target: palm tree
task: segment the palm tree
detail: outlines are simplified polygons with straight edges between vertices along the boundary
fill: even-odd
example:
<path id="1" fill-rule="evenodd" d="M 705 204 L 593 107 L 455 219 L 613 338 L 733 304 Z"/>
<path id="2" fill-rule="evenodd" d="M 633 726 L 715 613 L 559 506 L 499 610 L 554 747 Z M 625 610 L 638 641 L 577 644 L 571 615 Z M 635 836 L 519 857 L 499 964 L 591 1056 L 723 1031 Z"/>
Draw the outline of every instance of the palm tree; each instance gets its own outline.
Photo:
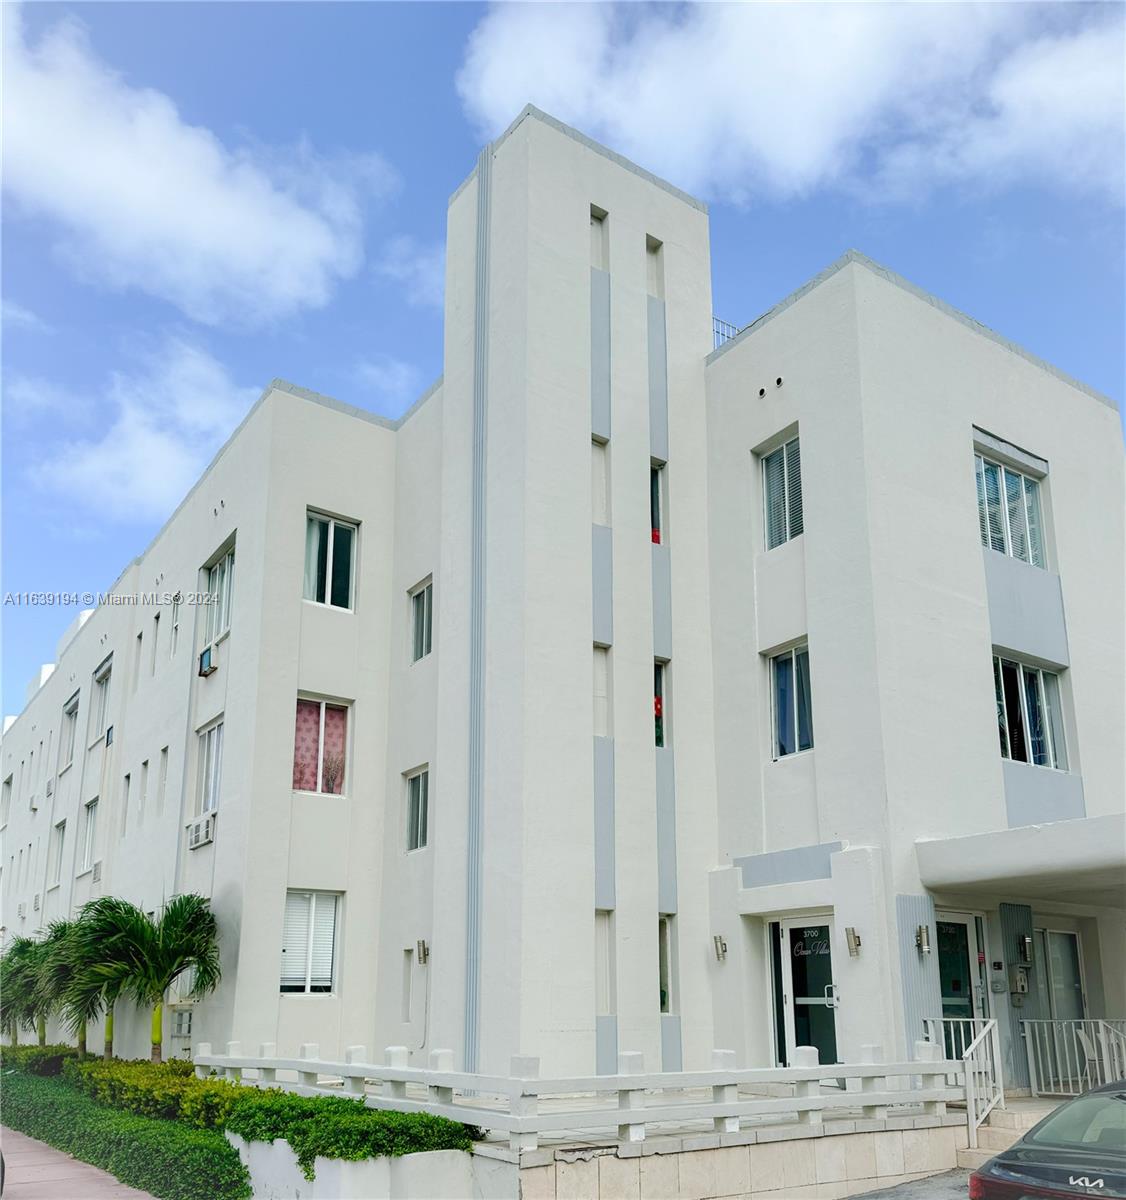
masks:
<path id="1" fill-rule="evenodd" d="M 85 1054 L 87 1050 L 87 1014 L 81 1007 L 73 1008 L 70 1003 L 73 982 L 85 966 L 82 956 L 86 949 L 76 921 L 58 920 L 49 924 L 43 941 L 44 955 L 37 981 L 38 992 L 45 1010 L 59 1014 L 76 1038 L 80 1053 Z"/>
<path id="2" fill-rule="evenodd" d="M 40 1046 L 46 1044 L 46 1019 L 48 1011 L 40 987 L 40 979 L 45 959 L 45 944 L 24 936 L 16 935 L 0 960 L 0 1019 L 10 1035 L 12 1044 L 16 1044 L 19 1027 L 36 1029 Z"/>
<path id="3" fill-rule="evenodd" d="M 87 903 L 80 912 L 76 926 L 83 966 L 69 995 L 73 1012 L 107 1011 L 107 1058 L 111 1052 L 113 1004 L 120 995 L 127 995 L 141 1005 L 151 1005 L 151 1060 L 159 1063 L 162 1058 L 164 996 L 171 985 L 186 972 L 192 973 L 191 997 L 200 997 L 214 990 L 221 977 L 217 923 L 206 898 L 189 893 L 172 898 L 155 918 L 125 900 L 107 896 Z"/>

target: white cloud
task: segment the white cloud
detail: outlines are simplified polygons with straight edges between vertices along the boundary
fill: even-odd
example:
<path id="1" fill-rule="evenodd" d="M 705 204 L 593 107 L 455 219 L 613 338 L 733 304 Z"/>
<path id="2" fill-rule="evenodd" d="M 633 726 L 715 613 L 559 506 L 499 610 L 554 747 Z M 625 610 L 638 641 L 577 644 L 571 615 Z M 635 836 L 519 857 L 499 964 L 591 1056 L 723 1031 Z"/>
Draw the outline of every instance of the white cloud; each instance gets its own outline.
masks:
<path id="1" fill-rule="evenodd" d="M 115 372 L 95 402 L 100 418 L 96 435 L 41 450 L 29 469 L 30 480 L 41 489 L 67 499 L 77 513 L 100 516 L 123 522 L 162 520 L 172 512 L 257 397 L 258 388 L 236 386 L 224 367 L 202 348 L 181 337 L 171 336 L 141 360 L 134 373 Z M 63 394 L 58 389 L 42 391 L 46 403 Z"/>
<path id="2" fill-rule="evenodd" d="M 692 4 L 688 5 L 508 4 L 493 6 L 471 35 L 457 83 L 466 111 L 486 136 L 495 136 L 529 100 L 689 189 L 738 201 L 795 196 L 828 187 L 855 189 L 873 198 L 913 193 L 947 181 L 998 187 L 1032 180 L 1121 201 L 1123 168 L 1123 15 L 1120 6 L 869 4 Z"/>
<path id="3" fill-rule="evenodd" d="M 410 236 L 404 235 L 392 239 L 385 247 L 381 260 L 376 263 L 376 273 L 403 285 L 408 303 L 415 306 L 443 309 L 445 266 L 444 245 L 440 243 L 424 246 Z"/>
<path id="4" fill-rule="evenodd" d="M 362 263 L 364 200 L 385 193 L 395 184 L 393 171 L 376 155 L 319 155 L 306 143 L 284 150 L 251 145 L 229 148 L 209 129 L 188 124 L 165 93 L 133 85 L 98 58 L 78 23 L 60 18 L 31 46 L 24 38 L 17 5 L 4 5 L 4 186 L 17 211 L 49 218 L 61 228 L 57 250 L 84 279 L 114 288 L 134 288 L 169 301 L 200 322 L 254 324 L 327 303 L 338 280 L 354 275 Z"/>
<path id="5" fill-rule="evenodd" d="M 50 332 L 51 328 L 45 321 L 32 311 L 12 300 L 5 298 L 0 304 L 0 313 L 4 324 L 34 332 Z"/>
<path id="6" fill-rule="evenodd" d="M 396 416 L 417 398 L 421 388 L 421 374 L 416 366 L 386 354 L 379 354 L 358 360 L 353 369 L 353 376 L 356 382 L 375 403 L 377 409 Z"/>

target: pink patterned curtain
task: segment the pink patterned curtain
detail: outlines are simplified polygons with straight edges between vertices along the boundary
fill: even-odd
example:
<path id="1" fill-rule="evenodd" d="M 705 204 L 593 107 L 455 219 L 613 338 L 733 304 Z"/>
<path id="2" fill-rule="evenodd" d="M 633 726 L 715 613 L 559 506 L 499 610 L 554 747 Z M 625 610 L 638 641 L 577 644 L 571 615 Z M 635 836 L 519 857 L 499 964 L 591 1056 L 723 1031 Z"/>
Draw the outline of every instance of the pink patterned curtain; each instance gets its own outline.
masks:
<path id="1" fill-rule="evenodd" d="M 317 786 L 317 764 L 320 729 L 320 704 L 315 701 L 297 699 L 292 787 L 296 790 L 315 791 Z"/>
<path id="2" fill-rule="evenodd" d="M 322 792 L 339 795 L 343 790 L 347 727 L 347 708 L 338 706 L 326 705 L 325 709 L 323 758 L 322 769 Z"/>

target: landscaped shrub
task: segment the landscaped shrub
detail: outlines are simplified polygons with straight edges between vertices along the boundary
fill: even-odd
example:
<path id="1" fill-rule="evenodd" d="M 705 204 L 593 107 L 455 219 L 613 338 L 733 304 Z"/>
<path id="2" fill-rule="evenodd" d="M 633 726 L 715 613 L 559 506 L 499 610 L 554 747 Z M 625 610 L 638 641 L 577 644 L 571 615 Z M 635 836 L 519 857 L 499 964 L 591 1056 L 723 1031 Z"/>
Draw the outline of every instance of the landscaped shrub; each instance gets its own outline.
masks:
<path id="1" fill-rule="evenodd" d="M 7 1070 L 15 1069 L 35 1075 L 46 1076 L 58 1075 L 67 1061 L 81 1058 L 77 1048 L 63 1044 L 44 1045 L 30 1045 L 4 1046 L 0 1049 L 0 1066 Z"/>
<path id="2" fill-rule="evenodd" d="M 223 1124 L 226 1108 L 189 1103 L 189 1098 L 202 1089 L 227 1097 L 229 1102 L 238 1093 L 234 1085 L 220 1081 L 201 1081 L 194 1078 L 192 1063 L 182 1060 L 156 1064 L 146 1060 L 136 1061 L 87 1059 L 68 1061 L 63 1068 L 64 1078 L 96 1101 L 140 1115 L 167 1119 L 178 1118 L 200 1128 L 219 1128 Z M 186 1104 L 190 1112 L 183 1112 Z"/>
<path id="3" fill-rule="evenodd" d="M 3 1084 L 4 1124 L 110 1172 L 123 1183 L 151 1193 L 162 1200 L 242 1200 L 252 1195 L 248 1174 L 236 1151 L 220 1132 L 190 1128 L 181 1123 L 138 1116 L 101 1105 L 59 1079 L 38 1078 L 18 1071 L 5 1074 Z"/>

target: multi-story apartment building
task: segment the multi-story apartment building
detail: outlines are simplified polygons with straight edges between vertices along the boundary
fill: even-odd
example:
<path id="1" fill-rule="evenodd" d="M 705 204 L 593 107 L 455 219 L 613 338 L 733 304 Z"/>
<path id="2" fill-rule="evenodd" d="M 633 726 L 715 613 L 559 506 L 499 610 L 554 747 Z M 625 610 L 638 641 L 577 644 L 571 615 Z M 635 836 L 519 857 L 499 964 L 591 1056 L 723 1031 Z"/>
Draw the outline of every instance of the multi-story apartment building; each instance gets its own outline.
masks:
<path id="1" fill-rule="evenodd" d="M 1123 452 L 1111 402 L 854 252 L 715 350 L 705 206 L 532 108 L 481 156 L 449 206 L 444 378 L 394 423 L 275 381 L 155 539 L 116 582 L 114 599 L 76 621 L 2 740 L 5 933 L 30 933 L 99 894 L 119 894 L 152 909 L 176 891 L 209 894 L 222 929 L 224 984 L 167 1022 L 169 1053 L 200 1040 L 322 1047 L 408 1045 L 414 1062 L 445 1046 L 467 1067 L 503 1071 L 511 1054 L 539 1055 L 544 1073 L 613 1068 L 617 1049 L 642 1051 L 651 1067 L 705 1066 L 715 1045 L 766 1066 L 811 1043 L 826 1062 L 909 1053 L 928 1016 L 997 1016 L 1013 1084 L 1022 1081 L 1021 1016 L 1126 1015 Z M 146 1021 L 121 1005 L 117 1048 L 143 1054 Z"/>

